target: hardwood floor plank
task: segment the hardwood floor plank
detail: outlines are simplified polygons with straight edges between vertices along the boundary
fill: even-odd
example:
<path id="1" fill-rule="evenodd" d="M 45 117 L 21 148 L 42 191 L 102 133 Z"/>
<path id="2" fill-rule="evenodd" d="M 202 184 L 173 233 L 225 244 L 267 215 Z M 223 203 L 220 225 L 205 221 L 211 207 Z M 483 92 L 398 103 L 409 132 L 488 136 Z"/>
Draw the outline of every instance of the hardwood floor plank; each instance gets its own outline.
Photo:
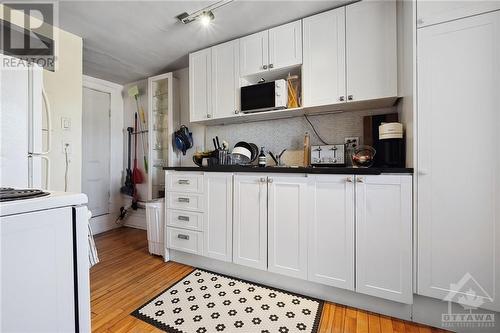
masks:
<path id="1" fill-rule="evenodd" d="M 175 262 L 165 263 L 161 257 L 153 256 L 148 253 L 146 231 L 123 227 L 95 236 L 100 262 L 91 269 L 91 299 L 92 331 L 96 333 L 134 333 L 163 332 L 153 326 L 130 315 L 136 309 L 190 273 L 195 268 Z M 318 333 L 408 333 L 417 333 L 446 332 L 441 330 L 404 321 L 325 301 L 323 308 Z"/>

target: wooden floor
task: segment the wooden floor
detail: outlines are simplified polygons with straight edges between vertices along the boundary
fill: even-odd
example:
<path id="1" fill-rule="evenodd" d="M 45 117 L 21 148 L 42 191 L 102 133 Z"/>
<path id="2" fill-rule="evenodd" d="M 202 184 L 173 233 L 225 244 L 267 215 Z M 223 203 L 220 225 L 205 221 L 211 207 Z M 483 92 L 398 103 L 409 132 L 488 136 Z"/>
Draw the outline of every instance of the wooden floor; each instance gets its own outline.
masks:
<path id="1" fill-rule="evenodd" d="M 130 315 L 130 313 L 178 280 L 192 271 L 192 267 L 173 262 L 166 263 L 159 257 L 149 255 L 147 248 L 146 231 L 123 227 L 95 236 L 101 262 L 91 269 L 91 296 L 92 328 L 93 332 L 161 332 L 158 329 Z M 323 310 L 319 332 L 372 333 L 396 332 L 401 333 L 420 333 L 445 332 L 438 329 L 427 327 L 333 303 L 326 302 Z"/>

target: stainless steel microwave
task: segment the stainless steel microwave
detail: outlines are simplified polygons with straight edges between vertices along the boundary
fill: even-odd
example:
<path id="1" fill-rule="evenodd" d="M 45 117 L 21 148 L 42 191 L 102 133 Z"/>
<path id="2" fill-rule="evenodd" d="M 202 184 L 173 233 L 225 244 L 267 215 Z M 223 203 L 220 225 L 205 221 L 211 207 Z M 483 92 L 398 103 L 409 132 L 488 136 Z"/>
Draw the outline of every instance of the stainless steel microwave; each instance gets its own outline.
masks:
<path id="1" fill-rule="evenodd" d="M 279 109 L 285 109 L 287 106 L 288 97 L 287 90 L 287 84 L 285 79 L 267 82 L 246 86 L 241 88 L 241 109 L 243 113 L 248 113 L 265 111 Z"/>

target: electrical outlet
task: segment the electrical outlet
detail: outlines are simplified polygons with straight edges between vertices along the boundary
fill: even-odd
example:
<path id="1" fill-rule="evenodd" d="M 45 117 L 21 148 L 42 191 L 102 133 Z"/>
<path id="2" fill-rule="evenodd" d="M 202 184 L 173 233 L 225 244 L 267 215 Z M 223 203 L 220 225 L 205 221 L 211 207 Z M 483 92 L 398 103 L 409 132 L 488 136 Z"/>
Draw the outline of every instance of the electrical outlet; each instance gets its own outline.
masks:
<path id="1" fill-rule="evenodd" d="M 351 150 L 359 146 L 359 137 L 346 137 L 344 141 L 345 143 L 345 147 L 346 151 Z"/>

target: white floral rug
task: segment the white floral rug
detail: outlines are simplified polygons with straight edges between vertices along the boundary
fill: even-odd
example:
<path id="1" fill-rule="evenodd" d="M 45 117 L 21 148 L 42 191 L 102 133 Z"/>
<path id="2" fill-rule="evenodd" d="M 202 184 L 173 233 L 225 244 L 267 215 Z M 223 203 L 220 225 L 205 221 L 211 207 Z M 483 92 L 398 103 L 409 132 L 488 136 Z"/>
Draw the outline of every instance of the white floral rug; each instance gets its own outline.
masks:
<path id="1" fill-rule="evenodd" d="M 295 332 L 316 333 L 318 329 L 323 303 L 322 301 L 226 276 L 200 269 L 197 269 L 132 313 L 132 315 L 158 328 L 170 333 L 198 333 L 231 332 L 251 333 L 255 332 L 266 333 L 290 333 Z"/>

